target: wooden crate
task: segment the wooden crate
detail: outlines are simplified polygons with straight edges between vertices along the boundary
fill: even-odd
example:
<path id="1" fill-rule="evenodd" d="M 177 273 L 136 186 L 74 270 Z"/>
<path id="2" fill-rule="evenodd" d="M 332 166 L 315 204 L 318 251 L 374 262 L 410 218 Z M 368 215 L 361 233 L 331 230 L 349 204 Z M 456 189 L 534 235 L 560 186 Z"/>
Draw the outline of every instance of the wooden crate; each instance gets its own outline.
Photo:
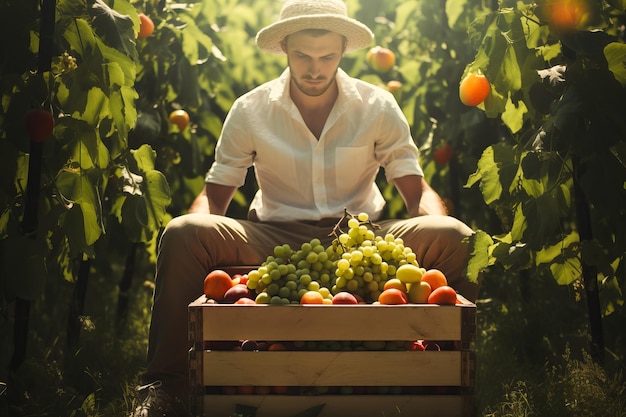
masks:
<path id="1" fill-rule="evenodd" d="M 472 347 L 476 332 L 476 305 L 462 298 L 462 303 L 454 306 L 415 304 L 394 306 L 380 305 L 232 305 L 206 303 L 206 297 L 202 296 L 189 305 L 189 337 L 193 344 L 189 356 L 192 413 L 201 416 L 230 417 L 248 407 L 256 417 L 293 417 L 306 410 L 319 407 L 318 417 L 357 416 L 439 416 L 471 416 L 475 414 L 475 355 Z M 305 342 L 340 341 L 409 341 L 422 340 L 435 341 L 444 348 L 440 351 L 382 350 L 349 350 L 313 351 L 309 350 L 263 351 L 218 350 L 218 344 L 241 340 Z M 234 391 L 234 387 L 257 387 L 257 394 L 226 394 Z M 288 391 L 282 394 L 267 393 L 273 386 L 286 387 Z"/>

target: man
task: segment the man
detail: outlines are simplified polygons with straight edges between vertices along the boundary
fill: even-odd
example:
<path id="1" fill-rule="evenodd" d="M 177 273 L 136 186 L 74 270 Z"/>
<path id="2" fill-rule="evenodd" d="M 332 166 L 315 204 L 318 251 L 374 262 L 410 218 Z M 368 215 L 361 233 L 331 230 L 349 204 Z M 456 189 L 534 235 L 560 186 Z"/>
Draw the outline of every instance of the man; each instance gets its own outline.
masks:
<path id="1" fill-rule="evenodd" d="M 176 398 L 185 403 L 188 395 L 187 342 L 187 305 L 202 294 L 203 279 L 211 269 L 224 265 L 258 265 L 281 243 L 295 247 L 316 237 L 326 244 L 330 242 L 329 232 L 347 208 L 352 213 L 366 212 L 380 227 L 379 234 L 392 233 L 412 248 L 421 266 L 443 270 L 454 288 L 472 301 L 476 298 L 478 286 L 463 279 L 467 258 L 467 246 L 462 240 L 472 234 L 472 230 L 461 222 L 447 215 L 439 197 L 425 182 L 408 124 L 392 95 L 384 90 L 348 76 L 338 67 L 344 53 L 366 47 L 372 42 L 373 34 L 365 25 L 348 17 L 342 0 L 288 0 L 283 7 L 280 20 L 259 32 L 255 41 L 263 51 L 287 54 L 288 67 L 280 77 L 257 88 L 237 99 L 227 117 L 216 150 L 216 160 L 206 177 L 206 188 L 194 203 L 189 214 L 173 219 L 167 226 L 160 243 L 148 354 L 148 367 L 141 390 L 145 399 L 134 415 L 175 415 Z M 403 220 L 380 220 L 385 201 L 374 180 L 381 166 L 403 198 L 410 218 Z M 249 166 L 254 167 L 259 190 L 250 205 L 248 220 L 236 220 L 224 216 L 237 188 L 243 184 Z"/>

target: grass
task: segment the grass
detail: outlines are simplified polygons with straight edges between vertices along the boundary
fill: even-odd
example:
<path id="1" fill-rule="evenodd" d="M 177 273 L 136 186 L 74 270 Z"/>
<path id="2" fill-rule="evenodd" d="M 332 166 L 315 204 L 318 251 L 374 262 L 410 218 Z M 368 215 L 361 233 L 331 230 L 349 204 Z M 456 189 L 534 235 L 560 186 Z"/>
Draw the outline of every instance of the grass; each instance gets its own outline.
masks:
<path id="1" fill-rule="evenodd" d="M 558 287 L 554 282 L 542 282 L 530 277 L 522 279 L 516 274 L 509 272 L 500 274 L 492 273 L 485 277 L 478 305 L 477 370 L 477 397 L 478 415 L 487 417 L 558 416 L 579 416 L 626 417 L 626 381 L 621 369 L 625 369 L 624 312 L 605 318 L 606 359 L 603 365 L 594 362 L 588 353 L 589 341 L 584 304 L 579 287 Z M 49 278 L 45 293 L 33 304 L 27 360 L 10 379 L 9 391 L 0 397 L 0 416 L 125 416 L 134 408 L 134 388 L 144 367 L 152 288 L 152 267 L 148 265 L 135 275 L 127 319 L 119 323 L 116 314 L 118 296 L 117 283 L 122 272 L 114 262 L 105 265 L 96 265 L 91 277 L 84 315 L 81 319 L 80 347 L 74 351 L 67 348 L 65 333 L 69 300 L 72 296 L 73 284 Z M 2 325 L 3 334 L 9 327 L 5 321 Z"/>

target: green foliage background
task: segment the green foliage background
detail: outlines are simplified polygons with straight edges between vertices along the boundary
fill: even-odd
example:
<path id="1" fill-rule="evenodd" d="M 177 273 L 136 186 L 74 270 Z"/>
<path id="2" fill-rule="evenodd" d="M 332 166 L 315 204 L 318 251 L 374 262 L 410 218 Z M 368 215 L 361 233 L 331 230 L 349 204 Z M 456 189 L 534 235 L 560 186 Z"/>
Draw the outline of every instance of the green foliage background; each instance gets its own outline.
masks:
<path id="1" fill-rule="evenodd" d="M 212 0 L 179 2 L 164 0 L 57 0 L 51 70 L 39 72 L 40 4 L 32 1 L 7 0 L 0 4 L 0 235 L 1 265 L 0 330 L 9 336 L 15 298 L 39 302 L 60 296 L 60 304 L 72 303 L 80 266 L 88 259 L 95 282 L 106 281 L 111 293 L 101 296 L 113 305 L 129 295 L 115 285 L 123 274 L 141 276 L 150 288 L 158 233 L 170 218 L 184 213 L 202 187 L 225 116 L 236 97 L 281 73 L 286 59 L 257 51 L 254 41 L 255 32 L 277 18 L 281 3 L 270 0 Z M 387 73 L 375 73 L 365 62 L 366 49 L 345 56 L 342 66 L 348 73 L 383 87 L 392 79 L 403 83 L 395 94 L 410 123 L 428 181 L 444 196 L 453 214 L 477 230 L 468 275 L 475 280 L 480 275 L 503 276 L 507 285 L 518 287 L 518 275 L 568 286 L 578 299 L 583 297 L 582 273 L 584 265 L 595 267 L 604 316 L 623 316 L 626 285 L 626 122 L 625 115 L 626 49 L 624 42 L 626 0 L 587 0 L 588 12 L 571 32 L 550 25 L 550 9 L 557 0 L 448 0 L 444 2 L 421 0 L 345 0 L 352 15 L 373 28 L 377 43 L 396 52 L 396 66 Z M 23 119 L 28 108 L 46 108 L 56 119 L 54 134 L 44 145 L 38 228 L 33 236 L 22 231 L 30 150 Z M 462 76 L 480 69 L 491 81 L 491 94 L 477 109 L 462 105 L 457 94 Z M 243 219 L 256 186 L 252 174 L 229 208 L 229 215 Z M 388 201 L 387 216 L 405 216 L 402 200 L 382 176 L 378 179 Z M 186 109 L 192 121 L 183 132 L 167 121 L 173 109 Z M 139 12 L 147 13 L 156 25 L 152 36 L 138 40 Z M 588 207 L 593 235 L 581 238 L 579 206 Z M 440 166 L 432 159 L 436 150 L 449 143 L 454 151 L 449 162 Z M 2 338 L 3 361 L 11 356 L 11 337 Z M 61 310 L 51 309 L 51 323 L 64 323 Z M 616 345 L 624 342 L 623 335 L 614 334 Z"/>

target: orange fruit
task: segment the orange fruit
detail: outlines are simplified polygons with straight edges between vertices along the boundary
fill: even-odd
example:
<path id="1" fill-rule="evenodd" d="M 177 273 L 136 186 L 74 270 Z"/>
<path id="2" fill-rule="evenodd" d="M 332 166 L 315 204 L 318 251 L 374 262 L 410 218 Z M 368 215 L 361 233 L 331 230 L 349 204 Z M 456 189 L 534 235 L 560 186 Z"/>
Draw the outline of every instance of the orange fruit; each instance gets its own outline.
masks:
<path id="1" fill-rule="evenodd" d="M 269 351 L 283 351 L 287 350 L 286 346 L 282 343 L 278 342 L 274 342 L 270 344 L 267 349 Z"/>
<path id="2" fill-rule="evenodd" d="M 407 288 L 406 284 L 401 281 L 397 278 L 391 278 L 384 283 L 383 290 L 386 290 L 391 288 L 395 288 L 400 290 L 404 292 L 407 292 Z"/>
<path id="3" fill-rule="evenodd" d="M 433 151 L 433 159 L 437 165 L 444 165 L 448 163 L 453 153 L 453 149 L 450 143 L 447 142 Z"/>
<path id="4" fill-rule="evenodd" d="M 277 394 L 286 394 L 288 391 L 288 387 L 286 386 L 272 386 L 271 389 L 272 393 Z"/>
<path id="5" fill-rule="evenodd" d="M 490 84 L 486 77 L 479 71 L 476 73 L 470 73 L 462 80 L 459 86 L 459 96 L 462 103 L 468 106 L 476 106 L 482 103 L 488 96 L 490 92 Z"/>
<path id="6" fill-rule="evenodd" d="M 555 29 L 561 31 L 573 30 L 583 21 L 583 17 L 588 13 L 586 1 L 582 0 L 556 0 L 549 4 L 549 17 L 551 26 Z"/>
<path id="7" fill-rule="evenodd" d="M 183 131 L 189 124 L 190 118 L 188 113 L 185 110 L 180 109 L 170 112 L 169 119 L 170 123 L 177 125 L 180 131 Z"/>
<path id="8" fill-rule="evenodd" d="M 324 298 L 320 292 L 316 291 L 307 291 L 307 292 L 303 294 L 300 300 L 300 304 L 325 304 L 324 302 Z"/>
<path id="9" fill-rule="evenodd" d="M 378 298 L 378 302 L 381 304 L 390 305 L 408 304 L 408 298 L 406 293 L 396 288 L 390 288 L 382 291 Z"/>
<path id="10" fill-rule="evenodd" d="M 420 281 L 411 284 L 408 293 L 408 298 L 411 303 L 424 304 L 428 302 L 428 298 L 432 291 L 430 284 L 424 281 Z"/>
<path id="11" fill-rule="evenodd" d="M 251 299 L 247 297 L 241 297 L 243 298 L 239 298 L 234 304 L 252 304 L 256 305 L 256 301 Z"/>
<path id="12" fill-rule="evenodd" d="M 219 301 L 223 299 L 227 291 L 235 285 L 229 274 L 222 270 L 218 270 L 214 270 L 208 273 L 204 280 L 204 294 L 209 298 Z"/>
<path id="13" fill-rule="evenodd" d="M 356 297 L 352 294 L 346 291 L 341 291 L 334 295 L 331 301 L 331 304 L 358 304 L 358 302 L 357 297 Z"/>
<path id="14" fill-rule="evenodd" d="M 396 60 L 394 52 L 386 48 L 379 46 L 375 46 L 369 50 L 366 54 L 366 61 L 374 71 L 379 72 L 386 72 L 393 68 L 395 64 Z"/>
<path id="15" fill-rule="evenodd" d="M 139 13 L 140 24 L 140 28 L 137 37 L 139 39 L 148 38 L 154 31 L 155 26 L 151 18 L 143 13 Z"/>
<path id="16" fill-rule="evenodd" d="M 457 299 L 457 295 L 455 290 L 451 287 L 444 285 L 433 290 L 428 298 L 428 304 L 452 305 L 456 304 Z"/>
<path id="17" fill-rule="evenodd" d="M 386 87 L 389 92 L 394 93 L 400 89 L 403 86 L 402 82 L 401 82 L 397 80 L 390 80 L 389 82 L 388 80 Z"/>
<path id="18" fill-rule="evenodd" d="M 424 273 L 422 277 L 422 281 L 429 283 L 433 292 L 437 288 L 448 284 L 446 276 L 440 271 L 436 269 L 429 269 Z"/>
<path id="19" fill-rule="evenodd" d="M 236 389 L 237 394 L 242 395 L 248 395 L 255 394 L 255 386 L 247 385 L 249 386 L 237 386 Z"/>
<path id="20" fill-rule="evenodd" d="M 25 121 L 26 128 L 30 139 L 33 142 L 44 142 L 52 135 L 55 123 L 55 120 L 50 112 L 40 109 L 32 109 L 26 112 Z"/>

